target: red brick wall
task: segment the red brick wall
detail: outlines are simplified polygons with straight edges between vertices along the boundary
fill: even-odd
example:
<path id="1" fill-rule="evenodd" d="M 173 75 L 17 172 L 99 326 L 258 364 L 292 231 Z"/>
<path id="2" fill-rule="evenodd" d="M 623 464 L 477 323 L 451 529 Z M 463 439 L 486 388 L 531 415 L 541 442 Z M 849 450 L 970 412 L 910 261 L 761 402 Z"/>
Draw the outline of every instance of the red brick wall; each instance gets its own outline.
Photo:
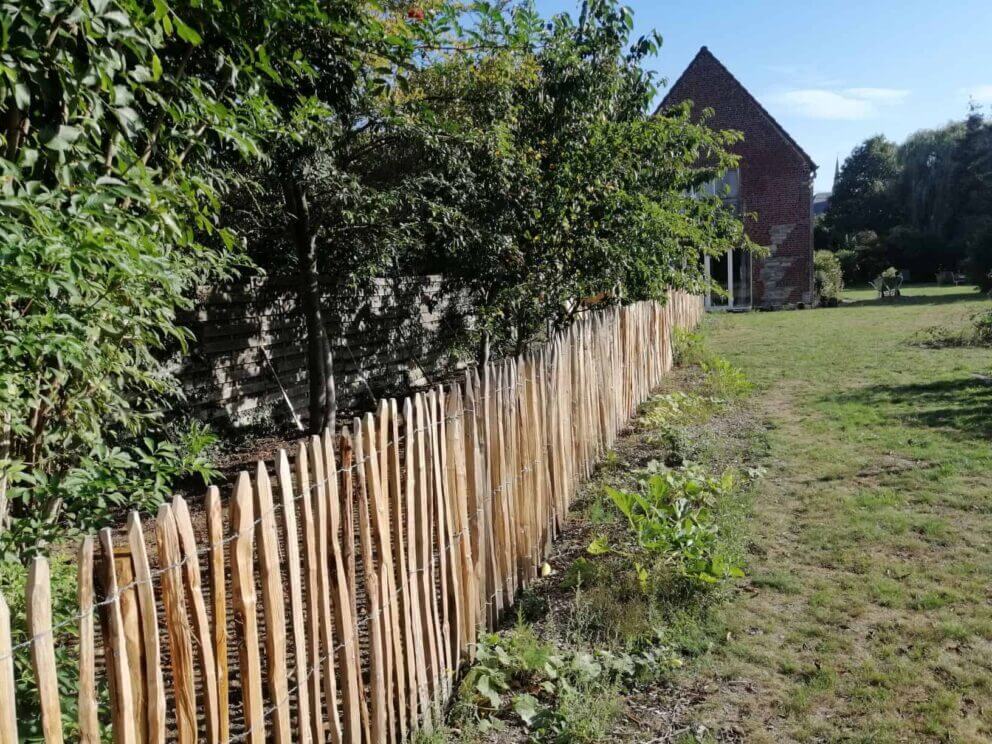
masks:
<path id="1" fill-rule="evenodd" d="M 812 190 L 810 161 L 779 130 L 755 100 L 705 48 L 694 60 L 666 97 L 664 107 L 691 99 L 696 113 L 711 107 L 715 115 L 708 121 L 713 128 L 741 130 L 745 139 L 733 148 L 741 157 L 740 191 L 743 211 L 757 214 L 757 221 L 748 220 L 747 233 L 754 242 L 772 249 L 768 258 L 754 260 L 753 267 L 753 303 L 755 307 L 776 307 L 801 303 L 811 304 L 813 297 Z"/>

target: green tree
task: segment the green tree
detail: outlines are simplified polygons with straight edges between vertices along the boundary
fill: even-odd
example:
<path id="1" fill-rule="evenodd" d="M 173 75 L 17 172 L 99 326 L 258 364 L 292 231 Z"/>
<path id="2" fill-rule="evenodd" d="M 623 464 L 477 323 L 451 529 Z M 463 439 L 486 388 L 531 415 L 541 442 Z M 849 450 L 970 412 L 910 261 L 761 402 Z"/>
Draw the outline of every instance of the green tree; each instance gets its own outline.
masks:
<path id="1" fill-rule="evenodd" d="M 965 132 L 955 155 L 955 176 L 952 193 L 955 206 L 951 228 L 952 237 L 967 255 L 968 269 L 974 281 L 986 290 L 992 288 L 992 127 L 978 107 L 973 106 L 965 123 Z"/>
<path id="2" fill-rule="evenodd" d="M 842 237 L 863 230 L 870 230 L 882 235 L 902 221 L 902 208 L 894 193 L 894 185 L 899 175 L 899 165 L 896 146 L 882 135 L 875 135 L 859 145 L 843 163 L 835 185 L 826 221 L 837 236 Z"/>
<path id="3" fill-rule="evenodd" d="M 373 39 L 386 37 L 381 8 L 367 3 L 270 0 L 248 4 L 115 0 L 26 2 L 0 7 L 0 91 L 5 123 L 0 164 L 5 219 L 0 227 L 0 258 L 4 301 L 0 325 L 0 410 L 4 414 L 0 492 L 0 519 L 8 548 L 22 550 L 56 536 L 63 527 L 96 526 L 120 508 L 156 504 L 175 477 L 192 468 L 205 475 L 208 469 L 180 452 L 167 459 L 162 445 L 168 403 L 178 395 L 171 355 L 183 351 L 190 336 L 177 319 L 177 311 L 189 307 L 195 286 L 230 275 L 241 259 L 240 238 L 220 221 L 222 200 L 233 187 L 245 188 L 252 161 L 271 163 L 277 142 L 299 140 L 327 116 L 323 99 L 347 100 L 353 79 L 367 68 L 364 52 Z"/>
<path id="4" fill-rule="evenodd" d="M 482 47 L 499 53 L 452 56 L 412 80 L 415 96 L 430 101 L 452 136 L 443 138 L 444 145 L 463 149 L 472 177 L 452 171 L 455 201 L 426 237 L 425 252 L 472 300 L 478 322 L 480 352 L 517 350 L 549 330 L 562 327 L 595 296 L 620 301 L 662 297 L 669 286 L 697 290 L 702 286 L 702 251 L 721 254 L 729 247 L 746 247 L 740 217 L 724 209 L 718 199 L 694 198 L 694 189 L 737 163 L 728 150 L 740 135 L 715 131 L 693 118 L 688 106 L 654 118 L 649 107 L 657 88 L 643 61 L 658 50 L 660 38 L 655 34 L 632 40 L 633 19 L 629 10 L 610 0 L 584 2 L 577 20 L 564 13 L 541 25 L 528 7 L 476 27 Z"/>

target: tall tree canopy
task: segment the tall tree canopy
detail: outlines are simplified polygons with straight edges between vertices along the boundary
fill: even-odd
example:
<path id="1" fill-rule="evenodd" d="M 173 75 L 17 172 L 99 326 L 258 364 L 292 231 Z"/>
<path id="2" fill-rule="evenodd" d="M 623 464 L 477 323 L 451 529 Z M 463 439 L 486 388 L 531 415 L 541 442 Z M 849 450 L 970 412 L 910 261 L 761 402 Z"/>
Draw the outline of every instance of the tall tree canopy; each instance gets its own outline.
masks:
<path id="1" fill-rule="evenodd" d="M 828 225 L 837 233 L 844 235 L 866 230 L 882 233 L 899 223 L 901 216 L 900 204 L 893 195 L 893 185 L 899 172 L 896 145 L 881 135 L 875 135 L 858 146 L 844 162 L 837 177 L 828 214 Z"/>
<path id="2" fill-rule="evenodd" d="M 824 226 L 830 231 L 834 248 L 853 248 L 850 280 L 867 280 L 888 266 L 909 270 L 914 278 L 931 279 L 940 271 L 966 270 L 976 283 L 986 288 L 992 286 L 992 264 L 989 219 L 992 209 L 992 129 L 979 108 L 974 106 L 965 120 L 952 122 L 940 128 L 916 132 L 897 148 L 883 138 L 873 137 L 858 147 L 844 163 Z"/>

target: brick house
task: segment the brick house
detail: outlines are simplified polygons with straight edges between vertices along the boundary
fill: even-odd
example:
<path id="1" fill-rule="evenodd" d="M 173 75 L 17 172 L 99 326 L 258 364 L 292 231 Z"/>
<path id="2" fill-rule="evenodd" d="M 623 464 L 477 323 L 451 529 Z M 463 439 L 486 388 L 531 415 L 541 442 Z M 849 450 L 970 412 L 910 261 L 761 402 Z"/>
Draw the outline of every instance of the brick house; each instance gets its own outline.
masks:
<path id="1" fill-rule="evenodd" d="M 720 194 L 741 212 L 756 213 L 757 221 L 749 220 L 746 227 L 748 236 L 756 243 L 770 249 L 770 256 L 755 259 L 741 251 L 733 251 L 719 259 L 706 258 L 706 271 L 729 292 L 731 298 L 707 297 L 707 306 L 714 309 L 770 308 L 812 304 L 814 299 L 813 280 L 813 179 L 817 167 L 810 157 L 766 110 L 704 45 L 659 105 L 659 111 L 690 100 L 696 113 L 710 107 L 715 114 L 708 122 L 712 128 L 739 130 L 745 138 L 733 148 L 741 157 L 740 169 L 727 175 L 720 183 L 709 185 L 710 192 Z"/>

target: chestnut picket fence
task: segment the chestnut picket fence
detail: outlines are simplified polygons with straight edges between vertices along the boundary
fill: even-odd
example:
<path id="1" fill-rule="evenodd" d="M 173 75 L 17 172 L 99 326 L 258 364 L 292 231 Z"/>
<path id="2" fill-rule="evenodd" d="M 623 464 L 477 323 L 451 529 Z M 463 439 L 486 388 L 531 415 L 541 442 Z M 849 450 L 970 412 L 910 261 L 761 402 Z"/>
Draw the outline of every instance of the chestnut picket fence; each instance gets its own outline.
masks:
<path id="1" fill-rule="evenodd" d="M 672 329 L 695 327 L 703 312 L 700 298 L 673 291 L 666 305 L 648 302 L 590 312 L 539 349 L 468 372 L 461 381 L 403 399 L 379 401 L 378 408 L 338 430 L 303 440 L 236 478 L 225 501 L 215 486 L 194 509 L 178 496 L 146 524 L 134 512 L 121 532 L 105 529 L 78 547 L 78 614 L 53 623 L 50 565 L 41 556 L 30 564 L 26 592 L 25 640 L 12 639 L 9 604 L 0 596 L 0 744 L 18 742 L 17 656 L 29 649 L 44 742 L 56 744 L 69 738 L 89 744 L 110 740 L 123 744 L 263 742 L 397 742 L 440 721 L 463 664 L 472 661 L 477 634 L 495 627 L 521 589 L 537 578 L 578 486 L 672 365 Z M 55 648 L 69 644 L 78 694 L 69 714 Z"/>

